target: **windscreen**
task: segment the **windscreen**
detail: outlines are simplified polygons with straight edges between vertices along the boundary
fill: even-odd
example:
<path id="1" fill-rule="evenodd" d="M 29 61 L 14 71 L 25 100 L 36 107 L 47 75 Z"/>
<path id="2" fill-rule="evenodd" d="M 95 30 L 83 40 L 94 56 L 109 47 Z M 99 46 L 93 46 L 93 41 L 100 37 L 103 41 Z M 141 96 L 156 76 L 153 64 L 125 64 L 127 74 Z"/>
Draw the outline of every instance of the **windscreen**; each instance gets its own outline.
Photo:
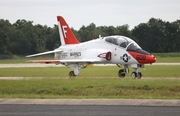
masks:
<path id="1" fill-rule="evenodd" d="M 126 48 L 128 44 L 132 42 L 132 40 L 126 37 L 120 36 L 108 36 L 110 37 L 106 37 L 105 40 L 107 42 L 111 43 L 115 45 L 117 45 L 121 47 Z"/>

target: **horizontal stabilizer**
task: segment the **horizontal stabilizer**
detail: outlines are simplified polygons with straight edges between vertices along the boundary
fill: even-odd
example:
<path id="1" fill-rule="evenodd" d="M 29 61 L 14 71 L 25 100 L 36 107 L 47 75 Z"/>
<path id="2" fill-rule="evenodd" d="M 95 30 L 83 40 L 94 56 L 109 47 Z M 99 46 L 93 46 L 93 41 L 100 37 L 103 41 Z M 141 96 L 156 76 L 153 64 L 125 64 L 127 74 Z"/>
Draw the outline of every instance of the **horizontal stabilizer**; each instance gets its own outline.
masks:
<path id="1" fill-rule="evenodd" d="M 44 52 L 36 54 L 25 56 L 27 57 L 31 57 L 43 55 L 48 54 L 59 52 L 62 52 L 62 50 L 54 50 L 52 51 Z"/>

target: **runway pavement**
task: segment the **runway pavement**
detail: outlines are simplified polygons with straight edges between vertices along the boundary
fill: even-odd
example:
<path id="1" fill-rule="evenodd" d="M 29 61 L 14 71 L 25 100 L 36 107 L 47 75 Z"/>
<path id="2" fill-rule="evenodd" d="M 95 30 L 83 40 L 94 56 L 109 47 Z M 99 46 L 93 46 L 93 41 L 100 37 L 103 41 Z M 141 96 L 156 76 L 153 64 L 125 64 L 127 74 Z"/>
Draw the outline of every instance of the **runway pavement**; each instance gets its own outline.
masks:
<path id="1" fill-rule="evenodd" d="M 179 116 L 180 112 L 180 107 L 158 106 L 159 107 L 145 106 L 133 106 L 113 105 L 28 105 L 24 104 L 18 105 L 14 104 L 16 105 L 0 105 L 0 116 Z"/>
<path id="2" fill-rule="evenodd" d="M 180 106 L 180 100 L 167 100 L 149 99 L 5 99 L 7 98 L 3 99 L 1 97 L 0 102 L 0 104 L 43 104 L 60 105 L 124 105 L 141 106 Z"/>
<path id="3" fill-rule="evenodd" d="M 34 115 L 39 116 L 179 116 L 180 112 L 180 100 L 158 100 L 138 99 L 0 99 L 0 115 L 5 116 L 30 116 Z"/>
<path id="4" fill-rule="evenodd" d="M 28 67 L 61 67 L 64 66 L 60 64 L 58 65 L 57 65 L 53 63 L 48 64 L 42 63 L 17 63 L 15 64 L 0 64 L 0 68 L 13 68 Z M 154 63 L 151 65 L 180 65 L 180 63 Z M 114 64 L 94 64 L 94 66 L 117 66 Z M 145 65 L 149 65 L 151 64 L 147 64 Z"/>

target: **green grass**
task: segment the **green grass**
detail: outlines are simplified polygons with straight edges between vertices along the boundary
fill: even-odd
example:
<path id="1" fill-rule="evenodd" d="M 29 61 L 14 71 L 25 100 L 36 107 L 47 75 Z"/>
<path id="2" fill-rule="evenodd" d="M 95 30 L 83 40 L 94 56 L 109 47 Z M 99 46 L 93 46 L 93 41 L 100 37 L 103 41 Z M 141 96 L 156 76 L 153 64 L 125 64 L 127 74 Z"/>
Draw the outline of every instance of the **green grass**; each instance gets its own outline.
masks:
<path id="1" fill-rule="evenodd" d="M 146 66 L 146 70 L 143 73 L 143 79 L 131 79 L 129 73 L 126 78 L 117 78 L 117 72 L 119 68 L 114 66 L 98 67 L 90 67 L 81 70 L 81 74 L 75 78 L 69 78 L 68 74 L 70 70 L 66 67 L 57 67 L 35 68 L 0 68 L 0 77 L 25 77 L 24 79 L 18 80 L 0 80 L 0 98 L 124 98 L 147 99 L 180 99 L 180 76 L 179 72 L 180 66 L 150 66 Z M 33 78 L 27 78 L 31 76 Z"/>
<path id="2" fill-rule="evenodd" d="M 170 52 L 172 53 L 153 53 L 154 57 L 155 55 L 157 59 L 156 63 L 177 63 L 178 62 L 179 64 L 180 60 L 180 53 L 176 52 L 178 53 Z"/>
<path id="3" fill-rule="evenodd" d="M 180 63 L 180 57 L 161 57 L 157 56 L 156 59 L 157 59 L 156 63 Z"/>
<path id="4" fill-rule="evenodd" d="M 78 78 L 74 79 L 66 78 L 45 78 L 41 79 L 19 80 L 1 80 L 0 83 L 0 97 L 3 98 L 125 98 L 148 99 L 180 99 L 180 87 L 179 83 L 180 81 L 174 80 L 154 80 L 148 79 L 136 80 L 125 78 L 127 79 L 113 78 Z"/>
<path id="5" fill-rule="evenodd" d="M 158 57 L 180 57 L 180 53 L 178 52 L 170 52 L 168 53 L 151 53 L 154 55 Z"/>

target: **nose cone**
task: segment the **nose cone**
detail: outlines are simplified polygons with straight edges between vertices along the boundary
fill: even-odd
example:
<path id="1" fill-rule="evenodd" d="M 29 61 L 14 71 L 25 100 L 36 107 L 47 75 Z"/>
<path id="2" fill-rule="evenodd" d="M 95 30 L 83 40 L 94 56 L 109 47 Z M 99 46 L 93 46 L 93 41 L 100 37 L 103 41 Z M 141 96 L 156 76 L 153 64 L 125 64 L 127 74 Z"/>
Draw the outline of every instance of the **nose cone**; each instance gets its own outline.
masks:
<path id="1" fill-rule="evenodd" d="M 156 62 L 156 57 L 153 55 L 147 55 L 147 59 L 146 59 L 148 64 L 149 62 L 150 64 Z"/>
<path id="2" fill-rule="evenodd" d="M 144 64 L 151 64 L 155 62 L 156 62 L 156 57 L 153 55 L 137 55 L 136 59 L 139 63 Z"/>
<path id="3" fill-rule="evenodd" d="M 155 62 L 156 62 L 156 57 L 155 56 L 150 54 L 151 53 L 146 54 L 148 53 L 144 53 L 140 52 L 142 53 L 129 51 L 128 52 L 138 63 L 143 64 L 151 64 Z"/>

